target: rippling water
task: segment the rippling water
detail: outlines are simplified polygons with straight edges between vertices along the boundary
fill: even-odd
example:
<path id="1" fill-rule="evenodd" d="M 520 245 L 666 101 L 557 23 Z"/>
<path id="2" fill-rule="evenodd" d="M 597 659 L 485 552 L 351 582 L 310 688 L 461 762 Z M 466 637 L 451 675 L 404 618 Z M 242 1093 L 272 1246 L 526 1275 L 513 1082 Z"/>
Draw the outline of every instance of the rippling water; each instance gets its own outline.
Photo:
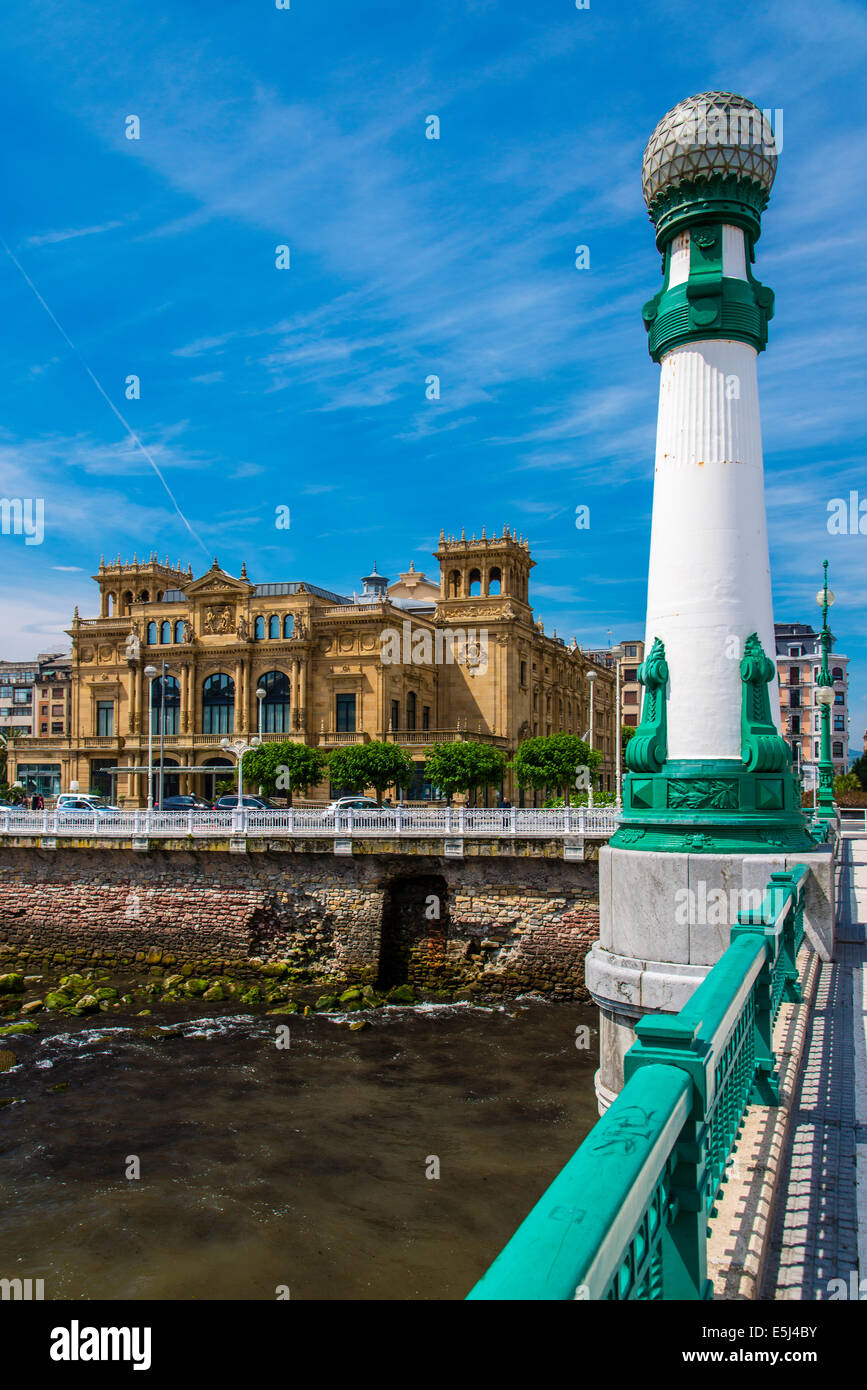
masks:
<path id="1" fill-rule="evenodd" d="M 100 1020 L 43 1018 L 38 1033 L 0 1039 L 19 1063 L 0 1077 L 0 1095 L 24 1099 L 0 1110 L 0 1180 L 5 1198 L 0 1215 L 0 1277 L 44 1278 L 46 1299 L 274 1299 L 277 1286 L 288 1286 L 293 1299 L 444 1299 L 464 1296 L 595 1121 L 596 1012 L 591 1008 L 526 1000 L 497 1011 L 451 1005 L 377 1011 L 364 1031 L 353 1032 L 322 1015 L 306 1019 L 155 1010 L 150 1020 L 114 1014 Z M 156 1040 L 141 1031 L 155 1022 L 180 1027 L 183 1036 Z M 591 1025 L 591 1051 L 575 1049 L 577 1025 Z M 124 1176 L 131 1155 L 140 1159 L 140 1180 Z M 424 1176 L 430 1155 L 440 1159 L 439 1180 Z M 291 1029 L 288 1049 L 274 1045 L 279 1025 Z"/>

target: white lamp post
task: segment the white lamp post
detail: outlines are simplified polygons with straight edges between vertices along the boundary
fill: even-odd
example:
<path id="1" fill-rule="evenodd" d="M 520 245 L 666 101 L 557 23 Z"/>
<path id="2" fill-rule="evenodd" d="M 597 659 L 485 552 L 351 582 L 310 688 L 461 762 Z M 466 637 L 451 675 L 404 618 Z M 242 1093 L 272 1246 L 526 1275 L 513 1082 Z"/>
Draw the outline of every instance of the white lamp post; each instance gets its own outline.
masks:
<path id="1" fill-rule="evenodd" d="M 256 697 L 258 704 L 258 722 L 257 724 L 260 741 L 263 731 L 263 707 L 267 692 L 263 687 L 257 687 L 256 692 Z"/>
<path id="2" fill-rule="evenodd" d="M 243 805 L 243 755 L 251 748 L 258 747 L 261 743 L 261 738 L 257 735 L 248 742 L 240 738 L 233 741 L 226 738 L 221 740 L 222 748 L 234 754 L 238 762 L 238 791 L 237 806 L 240 811 Z"/>
<path id="3" fill-rule="evenodd" d="M 590 685 L 590 712 L 589 735 L 589 747 L 592 752 L 594 745 L 594 687 L 596 679 L 596 672 L 591 670 L 586 673 L 586 677 Z M 592 771 L 591 769 L 588 794 L 588 807 L 593 808 L 593 794 Z"/>
<path id="4" fill-rule="evenodd" d="M 153 694 L 152 689 L 154 680 L 158 674 L 157 668 L 151 664 L 144 668 L 143 674 L 149 680 L 148 703 L 148 780 L 147 809 L 150 814 L 153 808 Z"/>

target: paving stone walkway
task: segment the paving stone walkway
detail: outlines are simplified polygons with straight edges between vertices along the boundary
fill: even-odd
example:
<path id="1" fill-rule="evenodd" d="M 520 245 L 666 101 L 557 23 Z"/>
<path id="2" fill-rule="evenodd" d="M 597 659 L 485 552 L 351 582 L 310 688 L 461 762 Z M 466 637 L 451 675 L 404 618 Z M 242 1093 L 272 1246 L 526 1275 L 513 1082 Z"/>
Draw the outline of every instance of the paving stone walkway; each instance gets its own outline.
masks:
<path id="1" fill-rule="evenodd" d="M 844 839 L 838 876 L 838 921 L 836 959 L 821 966 L 814 1014 L 810 1024 L 803 1070 L 793 1107 L 788 1146 L 785 1156 L 763 1289 L 764 1299 L 824 1300 L 842 1293 L 832 1280 L 843 1280 L 848 1291 L 867 1278 L 867 1067 L 865 937 L 867 918 L 867 835 Z M 861 1295 L 867 1297 L 867 1281 Z"/>

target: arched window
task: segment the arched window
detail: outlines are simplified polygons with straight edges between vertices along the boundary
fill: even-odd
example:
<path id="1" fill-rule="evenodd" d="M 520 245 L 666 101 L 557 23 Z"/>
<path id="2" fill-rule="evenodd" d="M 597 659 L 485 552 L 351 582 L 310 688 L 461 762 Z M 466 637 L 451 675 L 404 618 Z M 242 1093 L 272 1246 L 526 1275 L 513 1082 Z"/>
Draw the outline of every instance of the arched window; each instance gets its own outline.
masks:
<path id="1" fill-rule="evenodd" d="M 261 640 L 265 638 L 266 629 L 265 626 L 265 620 L 263 616 L 257 616 L 254 623 L 254 638 L 257 640 Z"/>
<path id="2" fill-rule="evenodd" d="M 488 593 L 491 595 L 500 595 L 502 591 L 502 575 L 499 567 L 495 567 L 490 570 L 489 574 Z"/>
<path id="3" fill-rule="evenodd" d="M 416 726 L 416 718 L 417 698 L 415 692 L 408 692 L 406 699 L 406 726 L 408 730 L 415 730 Z"/>
<path id="4" fill-rule="evenodd" d="M 161 644 L 171 644 L 172 638 L 172 626 L 170 621 L 166 620 L 162 622 L 160 632 L 160 640 Z"/>
<path id="5" fill-rule="evenodd" d="M 117 601 L 117 597 L 115 593 L 111 592 L 107 595 L 107 612 L 109 616 L 116 616 Z"/>
<path id="6" fill-rule="evenodd" d="M 174 639 L 177 644 L 184 641 L 184 624 L 182 620 L 176 620 L 174 628 Z"/>
<path id="7" fill-rule="evenodd" d="M 262 728 L 264 732 L 289 732 L 291 728 L 291 683 L 289 677 L 282 672 L 273 670 L 260 677 L 257 682 L 257 688 L 263 688 L 266 692 L 265 699 L 261 701 L 262 707 Z"/>
<path id="8" fill-rule="evenodd" d="M 470 596 L 481 596 L 481 574 L 478 569 L 474 569 L 470 572 L 469 579 L 469 592 Z"/>
<path id="9" fill-rule="evenodd" d="M 234 680 L 226 673 L 216 673 L 206 678 L 203 684 L 202 702 L 203 706 L 203 732 L 207 734 L 226 734 L 234 732 Z"/>
<path id="10" fill-rule="evenodd" d="M 139 594 L 136 601 L 146 603 L 150 601 L 149 592 L 148 590 L 142 590 Z"/>
<path id="11" fill-rule="evenodd" d="M 152 621 L 147 624 L 147 643 L 152 645 L 157 643 L 157 626 L 156 622 Z"/>
<path id="12" fill-rule="evenodd" d="M 179 732 L 180 688 L 178 680 L 172 676 L 154 678 L 151 684 L 151 729 L 154 734 L 159 734 L 162 726 L 162 732 L 167 735 L 175 735 Z"/>
<path id="13" fill-rule="evenodd" d="M 844 679 L 842 667 L 837 666 L 832 669 L 832 679 L 835 681 L 841 681 Z"/>
<path id="14" fill-rule="evenodd" d="M 125 591 L 123 595 L 123 610 L 124 614 L 128 614 L 133 601 L 133 595 L 132 591 Z"/>
<path id="15" fill-rule="evenodd" d="M 294 625 L 294 615 L 290 614 L 285 614 L 283 622 L 283 637 L 287 639 L 293 637 Z"/>
<path id="16" fill-rule="evenodd" d="M 460 597 L 461 589 L 461 575 L 459 570 L 453 570 L 449 576 L 448 587 L 448 596 L 455 598 Z"/>
<path id="17" fill-rule="evenodd" d="M 279 615 L 274 614 L 269 618 L 268 629 L 268 635 L 270 640 L 279 639 L 281 628 Z"/>

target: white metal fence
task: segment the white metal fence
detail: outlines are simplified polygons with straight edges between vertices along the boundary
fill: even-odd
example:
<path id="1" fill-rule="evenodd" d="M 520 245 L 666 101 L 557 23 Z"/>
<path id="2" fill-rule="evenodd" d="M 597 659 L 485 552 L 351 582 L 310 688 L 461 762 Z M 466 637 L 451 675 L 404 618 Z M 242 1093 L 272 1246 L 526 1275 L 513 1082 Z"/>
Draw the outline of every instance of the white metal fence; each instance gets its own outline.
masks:
<path id="1" fill-rule="evenodd" d="M 33 811 L 11 808 L 0 811 L 0 836 L 137 838 L 206 837 L 379 836 L 532 836 L 543 837 L 577 835 L 611 836 L 621 821 L 615 808 L 524 809 L 412 808 L 393 807 L 381 810 L 330 812 L 312 809 L 260 810 L 245 808 L 238 810 L 177 812 L 160 811 L 86 812 L 69 810 Z"/>

